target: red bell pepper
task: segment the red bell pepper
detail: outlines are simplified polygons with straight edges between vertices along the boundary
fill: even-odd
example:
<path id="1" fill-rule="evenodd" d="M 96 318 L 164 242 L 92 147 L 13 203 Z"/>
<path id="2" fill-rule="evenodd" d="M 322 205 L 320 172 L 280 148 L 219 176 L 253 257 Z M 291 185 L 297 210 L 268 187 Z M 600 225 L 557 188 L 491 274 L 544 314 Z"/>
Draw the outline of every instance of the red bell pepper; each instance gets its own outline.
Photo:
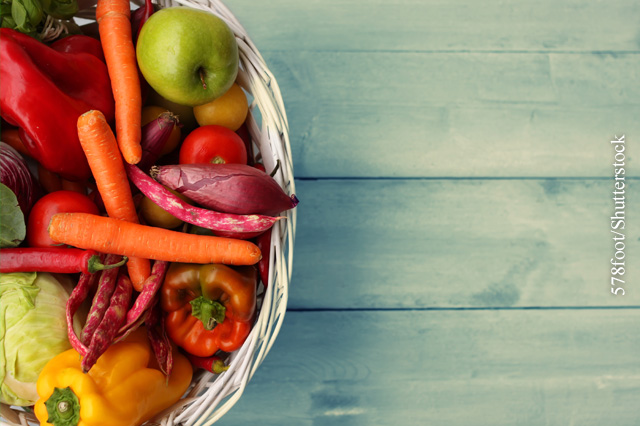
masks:
<path id="1" fill-rule="evenodd" d="M 105 59 L 101 43 L 98 39 L 80 34 L 74 34 L 60 39 L 52 43 L 50 47 L 59 52 L 74 53 L 84 52 L 85 53 L 89 53 L 95 56 L 103 62 L 105 62 Z"/>
<path id="2" fill-rule="evenodd" d="M 245 266 L 232 268 L 221 264 L 197 265 L 191 264 L 173 263 L 168 270 L 161 291 L 161 307 L 166 313 L 166 330 L 171 340 L 190 354 L 200 357 L 209 357 L 218 351 L 231 352 L 239 349 L 250 333 L 256 309 L 256 293 L 258 274 L 255 266 Z"/>
<path id="3" fill-rule="evenodd" d="M 44 168 L 68 180 L 79 181 L 89 178 L 91 173 L 77 134 L 77 120 L 80 115 L 91 109 L 101 110 L 110 123 L 114 120 L 115 106 L 106 64 L 91 54 L 59 52 L 31 37 L 9 28 L 1 28 L 0 33 L 0 82 L 0 116 L 10 124 L 20 128 L 20 136 L 30 156 L 37 160 Z"/>

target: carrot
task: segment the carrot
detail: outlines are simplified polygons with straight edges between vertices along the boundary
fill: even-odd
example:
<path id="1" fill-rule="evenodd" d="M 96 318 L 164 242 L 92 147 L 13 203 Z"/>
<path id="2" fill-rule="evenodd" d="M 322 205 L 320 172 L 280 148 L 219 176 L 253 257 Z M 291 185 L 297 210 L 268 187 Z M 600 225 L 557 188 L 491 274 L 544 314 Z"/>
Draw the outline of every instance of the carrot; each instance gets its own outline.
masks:
<path id="1" fill-rule="evenodd" d="M 134 45 L 132 39 L 130 16 L 130 6 L 128 0 L 98 0 L 96 14 L 101 41 L 110 78 L 115 101 L 116 131 L 119 148 L 126 162 L 133 164 L 139 163 L 142 155 L 141 140 L 141 115 L 142 101 L 141 88 Z"/>
<path id="2" fill-rule="evenodd" d="M 49 234 L 53 240 L 76 247 L 95 250 L 99 252 L 134 257 L 139 257 L 165 261 L 203 264 L 212 263 L 221 263 L 229 265 L 253 265 L 261 259 L 260 249 L 254 244 L 248 241 L 221 237 L 191 234 L 127 222 L 112 218 L 84 213 L 59 213 L 52 216 L 48 230 Z"/>
<path id="3" fill-rule="evenodd" d="M 80 116 L 77 125 L 79 139 L 86 156 L 107 213 L 110 217 L 129 222 L 138 223 L 138 217 L 134 203 L 128 179 L 114 135 L 104 116 L 100 111 L 92 110 Z M 132 283 L 137 291 L 141 290 L 145 280 L 150 274 L 150 263 L 148 259 L 142 258 L 130 258 L 127 267 Z"/>

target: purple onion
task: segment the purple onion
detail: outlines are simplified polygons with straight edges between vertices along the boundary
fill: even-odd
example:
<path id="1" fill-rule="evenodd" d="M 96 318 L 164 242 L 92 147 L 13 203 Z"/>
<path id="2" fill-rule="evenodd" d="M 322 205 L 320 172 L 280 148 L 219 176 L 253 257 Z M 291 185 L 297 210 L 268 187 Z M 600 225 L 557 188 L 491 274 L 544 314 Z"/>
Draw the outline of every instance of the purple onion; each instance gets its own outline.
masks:
<path id="1" fill-rule="evenodd" d="M 21 209 L 26 219 L 31 208 L 40 194 L 40 188 L 38 183 L 30 171 L 24 158 L 13 148 L 4 142 L 0 142 L 0 161 L 1 183 L 5 185 L 13 191 L 16 196 Z"/>
<path id="2" fill-rule="evenodd" d="M 163 149 L 169 139 L 174 128 L 179 125 L 177 117 L 168 111 L 160 114 L 157 118 L 144 125 L 141 130 L 141 137 L 142 157 L 137 166 L 144 171 L 148 171 L 160 156 Z"/>
<path id="3" fill-rule="evenodd" d="M 244 215 L 253 214 L 276 216 L 282 212 L 294 208 L 298 203 L 298 198 L 294 195 L 288 196 L 273 178 L 264 172 L 254 167 L 242 164 L 209 164 L 190 164 L 172 165 L 153 167 L 151 171 L 151 176 L 164 185 L 174 190 L 201 205 L 219 212 Z"/>

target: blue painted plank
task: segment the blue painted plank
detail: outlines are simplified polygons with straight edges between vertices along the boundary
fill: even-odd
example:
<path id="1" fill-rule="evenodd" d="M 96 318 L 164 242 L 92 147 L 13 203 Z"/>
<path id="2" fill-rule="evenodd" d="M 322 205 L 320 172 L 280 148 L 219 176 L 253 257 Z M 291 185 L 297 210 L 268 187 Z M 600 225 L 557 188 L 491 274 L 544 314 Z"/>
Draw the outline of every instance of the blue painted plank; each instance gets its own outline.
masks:
<path id="1" fill-rule="evenodd" d="M 640 76 L 636 71 L 640 66 L 640 55 L 500 54 L 455 53 L 303 52 L 269 52 L 265 57 L 281 86 L 289 118 L 296 177 L 414 177 L 569 176 L 573 177 L 608 176 L 612 152 L 609 142 L 616 134 L 640 135 Z M 628 170 L 638 176 L 638 170 Z"/>
<path id="2" fill-rule="evenodd" d="M 640 423 L 640 412 L 637 407 L 640 341 L 632 337 L 633 327 L 640 319 L 640 310 L 612 310 L 369 312 L 289 312 L 274 348 L 250 383 L 241 399 L 217 424 L 224 426 L 259 424 L 275 424 L 287 426 L 349 425 L 384 426 L 392 425 L 503 426 L 573 425 L 588 426 L 617 425 L 634 426 Z"/>
<path id="3" fill-rule="evenodd" d="M 256 2 L 252 0 L 225 0 L 227 4 L 247 30 L 260 49 L 269 50 L 294 50 L 371 51 L 378 50 L 401 51 L 448 51 L 452 50 L 493 51 L 581 51 L 604 50 L 619 51 L 638 50 L 640 43 L 637 32 L 637 21 L 640 14 L 640 6 L 634 0 L 618 0 L 614 3 L 591 0 L 574 1 L 570 0 L 456 0 L 438 1 L 410 0 L 380 1 L 358 0 L 320 1 L 273 0 L 268 2 Z"/>
<path id="4" fill-rule="evenodd" d="M 488 105 L 484 107 L 467 107 L 454 105 L 438 106 L 326 105 L 301 102 L 287 104 L 296 177 L 596 177 L 610 177 L 613 154 L 610 139 L 627 134 L 633 144 L 640 132 L 640 107 L 572 108 L 536 105 L 526 106 Z M 640 176 L 640 169 L 633 163 L 628 169 L 628 176 Z"/>
<path id="5" fill-rule="evenodd" d="M 628 183 L 624 213 L 626 220 L 625 240 L 626 272 L 626 293 L 623 298 L 611 295 L 611 260 L 615 251 L 610 217 L 614 215 L 613 178 L 600 180 L 494 180 L 304 180 L 295 182 L 300 201 L 289 307 L 294 309 L 351 308 L 440 308 L 594 306 L 640 305 L 640 237 L 634 212 L 640 211 L 637 179 Z"/>

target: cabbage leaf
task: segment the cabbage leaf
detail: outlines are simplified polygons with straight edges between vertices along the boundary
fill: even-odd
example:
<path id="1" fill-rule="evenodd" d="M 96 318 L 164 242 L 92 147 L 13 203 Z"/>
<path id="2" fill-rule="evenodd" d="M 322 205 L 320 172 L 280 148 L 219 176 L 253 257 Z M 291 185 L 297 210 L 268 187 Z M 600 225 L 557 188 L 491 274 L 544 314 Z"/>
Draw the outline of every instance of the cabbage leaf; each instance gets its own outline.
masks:
<path id="1" fill-rule="evenodd" d="M 66 302 L 71 291 L 69 283 L 58 279 L 51 274 L 30 272 L 32 273 L 0 273 L 0 401 L 7 404 L 23 406 L 32 405 L 37 401 L 36 381 L 41 371 L 49 360 L 71 347 L 67 337 L 66 314 Z M 77 321 L 73 328 L 79 328 Z"/>

